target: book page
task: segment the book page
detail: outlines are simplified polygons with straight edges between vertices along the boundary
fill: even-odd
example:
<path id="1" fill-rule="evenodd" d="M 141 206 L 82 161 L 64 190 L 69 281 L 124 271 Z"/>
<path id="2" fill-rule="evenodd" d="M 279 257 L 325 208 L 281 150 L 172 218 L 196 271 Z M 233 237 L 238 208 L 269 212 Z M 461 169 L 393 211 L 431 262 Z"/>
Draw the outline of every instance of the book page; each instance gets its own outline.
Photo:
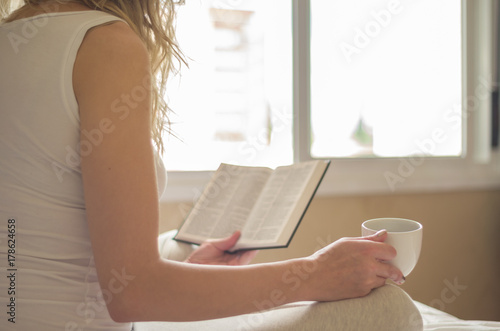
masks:
<path id="1" fill-rule="evenodd" d="M 304 190 L 307 185 L 312 174 L 316 168 L 317 162 L 306 162 L 290 166 L 282 167 L 278 167 L 270 177 L 267 183 L 255 205 L 242 232 L 241 243 L 251 241 L 255 243 L 262 242 L 276 242 L 281 234 L 284 227 L 289 219 L 294 207 L 302 196 Z"/>
<path id="2" fill-rule="evenodd" d="M 237 230 L 242 230 L 254 204 L 257 200 L 272 170 L 267 168 L 234 166 L 226 164 L 222 164 L 214 175 L 211 181 L 205 189 L 202 195 L 187 218 L 178 235 L 182 239 L 188 239 L 198 243 L 208 238 L 220 238 L 228 236 Z"/>

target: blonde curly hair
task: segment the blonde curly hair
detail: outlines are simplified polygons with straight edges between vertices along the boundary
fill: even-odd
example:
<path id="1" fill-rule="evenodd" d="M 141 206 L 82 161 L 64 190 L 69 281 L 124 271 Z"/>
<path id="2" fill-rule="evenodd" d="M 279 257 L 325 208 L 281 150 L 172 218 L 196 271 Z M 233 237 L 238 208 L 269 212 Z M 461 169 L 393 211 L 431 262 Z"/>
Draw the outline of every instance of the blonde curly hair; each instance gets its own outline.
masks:
<path id="1" fill-rule="evenodd" d="M 175 5 L 184 1 L 164 0 L 54 0 L 58 3 L 73 2 L 82 4 L 92 9 L 102 11 L 116 16 L 126 21 L 143 41 L 150 55 L 152 76 L 156 78 L 156 84 L 153 84 L 152 95 L 152 139 L 158 152 L 163 154 L 163 147 L 162 135 L 165 131 L 169 131 L 169 125 L 168 116 L 169 108 L 164 99 L 166 85 L 169 74 L 177 71 L 182 63 L 186 63 L 178 46 L 175 36 Z M 14 20 L 21 15 L 24 7 L 40 5 L 52 0 L 0 0 L 0 19 L 6 22 Z"/>

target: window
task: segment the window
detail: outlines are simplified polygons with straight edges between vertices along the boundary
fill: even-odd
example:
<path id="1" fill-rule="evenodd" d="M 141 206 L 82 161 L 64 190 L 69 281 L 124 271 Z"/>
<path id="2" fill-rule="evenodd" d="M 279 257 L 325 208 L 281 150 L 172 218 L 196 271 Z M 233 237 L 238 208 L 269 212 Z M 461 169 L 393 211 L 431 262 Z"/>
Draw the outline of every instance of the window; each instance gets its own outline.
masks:
<path id="1" fill-rule="evenodd" d="M 167 101 L 178 114 L 172 118 L 174 131 L 181 139 L 169 138 L 165 158 L 170 177 L 171 198 L 190 196 L 208 180 L 209 174 L 202 171 L 215 169 L 221 162 L 254 165 L 274 166 L 314 158 L 334 158 L 333 164 L 319 193 L 352 193 L 389 192 L 418 189 L 499 186 L 500 182 L 499 154 L 490 148 L 490 112 L 492 88 L 497 85 L 491 77 L 494 16 L 490 2 L 448 0 L 409 2 L 390 0 L 327 1 L 323 0 L 199 0 L 180 7 L 178 18 L 178 39 L 190 62 L 190 69 L 181 73 L 180 80 L 170 82 Z"/>
<path id="2" fill-rule="evenodd" d="M 291 2 L 287 0 L 261 0 L 239 1 L 203 0 L 199 1 L 188 1 L 178 10 L 177 38 L 189 62 L 189 70 L 182 70 L 181 76 L 171 82 L 167 88 L 169 105 L 178 113 L 172 117 L 172 129 L 179 139 L 169 136 L 165 160 L 169 170 L 214 170 L 222 162 L 246 165 L 264 165 L 273 167 L 293 162 L 292 137 L 292 69 Z"/>
<path id="3" fill-rule="evenodd" d="M 460 116 L 452 116 L 456 108 L 462 109 L 461 48 L 461 3 L 455 0 L 425 0 L 414 2 L 380 0 L 358 1 L 330 1 L 312 0 L 311 5 L 311 122 L 312 137 L 311 152 L 313 157 L 352 157 L 361 156 L 396 157 L 413 155 L 458 156 L 462 155 L 462 122 Z M 427 141 L 433 134 L 440 141 L 431 145 Z"/>

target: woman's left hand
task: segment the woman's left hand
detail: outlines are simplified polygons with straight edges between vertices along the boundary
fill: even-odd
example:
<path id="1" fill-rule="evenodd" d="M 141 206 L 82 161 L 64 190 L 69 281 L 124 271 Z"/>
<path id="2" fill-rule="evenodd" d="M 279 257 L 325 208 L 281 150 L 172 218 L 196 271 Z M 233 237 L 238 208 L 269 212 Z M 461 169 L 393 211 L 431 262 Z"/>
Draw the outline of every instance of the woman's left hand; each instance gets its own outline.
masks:
<path id="1" fill-rule="evenodd" d="M 240 231 L 236 231 L 229 237 L 221 239 L 209 240 L 205 242 L 187 258 L 185 262 L 190 263 L 199 264 L 222 265 L 246 265 L 254 258 L 258 251 L 255 250 L 251 251 L 243 251 L 232 254 L 227 252 L 230 249 L 235 245 L 241 235 Z"/>

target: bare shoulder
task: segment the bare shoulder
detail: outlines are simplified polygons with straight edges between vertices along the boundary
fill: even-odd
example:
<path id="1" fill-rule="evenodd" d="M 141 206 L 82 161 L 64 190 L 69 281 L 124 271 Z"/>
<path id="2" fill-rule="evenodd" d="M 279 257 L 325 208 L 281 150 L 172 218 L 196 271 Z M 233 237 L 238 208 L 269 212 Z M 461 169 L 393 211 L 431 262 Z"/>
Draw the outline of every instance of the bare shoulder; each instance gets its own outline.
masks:
<path id="1" fill-rule="evenodd" d="M 85 42 L 110 42 L 117 43 L 126 42 L 131 43 L 136 42 L 142 44 L 141 40 L 128 24 L 121 21 L 113 21 L 108 23 L 97 26 L 89 30 L 85 38 Z"/>
<path id="2" fill-rule="evenodd" d="M 112 92 L 113 88 L 125 90 L 138 82 L 136 81 L 149 74 L 150 68 L 150 57 L 145 45 L 136 33 L 124 22 L 118 21 L 95 27 L 88 31 L 81 45 L 76 58 L 73 73 L 73 84 L 75 93 L 79 104 L 86 95 L 95 97 L 95 93 L 102 91 Z"/>
<path id="3" fill-rule="evenodd" d="M 133 56 L 147 58 L 148 53 L 144 44 L 137 34 L 125 22 L 117 21 L 95 27 L 88 31 L 82 43 L 80 51 L 89 51 L 93 56 L 122 55 L 127 54 L 128 57 Z"/>

